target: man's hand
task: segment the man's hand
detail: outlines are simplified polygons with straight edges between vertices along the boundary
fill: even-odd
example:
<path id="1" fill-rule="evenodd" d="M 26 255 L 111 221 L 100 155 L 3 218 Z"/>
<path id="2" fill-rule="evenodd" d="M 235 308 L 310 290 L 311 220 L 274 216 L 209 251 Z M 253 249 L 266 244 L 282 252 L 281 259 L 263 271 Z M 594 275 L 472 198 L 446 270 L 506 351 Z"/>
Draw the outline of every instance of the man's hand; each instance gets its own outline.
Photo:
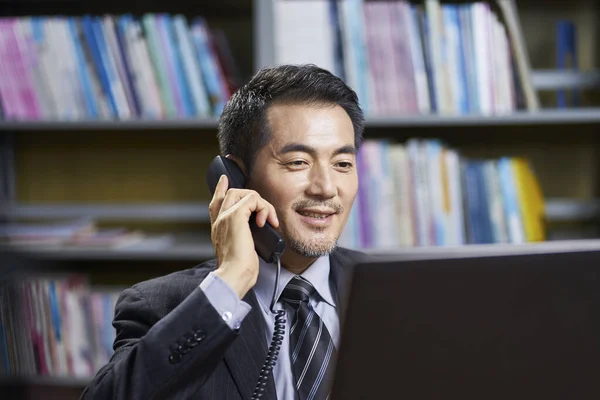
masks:
<path id="1" fill-rule="evenodd" d="M 249 218 L 253 212 L 257 212 L 256 223 L 259 227 L 263 227 L 267 221 L 276 229 L 279 225 L 274 207 L 260 196 L 256 191 L 244 189 L 228 189 L 228 179 L 224 174 L 219 181 L 209 207 L 211 223 L 211 237 L 215 250 L 218 263 L 217 275 L 232 287 L 241 299 L 255 285 L 258 274 L 259 262 L 249 224 Z"/>

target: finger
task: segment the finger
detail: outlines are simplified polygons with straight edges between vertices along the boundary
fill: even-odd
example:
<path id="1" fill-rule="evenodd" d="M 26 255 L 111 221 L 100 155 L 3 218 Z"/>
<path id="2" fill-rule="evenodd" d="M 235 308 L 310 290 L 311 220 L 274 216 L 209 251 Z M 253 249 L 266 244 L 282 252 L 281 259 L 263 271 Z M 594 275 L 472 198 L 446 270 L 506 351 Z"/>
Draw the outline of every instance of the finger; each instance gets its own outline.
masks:
<path id="1" fill-rule="evenodd" d="M 278 228 L 279 226 L 279 222 L 276 211 L 273 205 L 269 203 L 270 209 L 270 211 L 268 215 L 268 221 L 274 228 Z"/>
<path id="2" fill-rule="evenodd" d="M 256 221 L 258 226 L 262 227 L 267 219 L 271 205 L 263 199 L 255 191 L 250 191 L 230 208 L 223 212 L 230 213 L 234 213 L 242 218 L 246 221 L 248 221 L 252 213 L 256 212 Z M 226 197 L 224 204 L 228 201 Z"/>
<path id="3" fill-rule="evenodd" d="M 242 199 L 249 195 L 254 195 L 260 197 L 255 191 L 244 189 L 239 189 L 233 188 L 228 190 L 222 202 L 221 207 L 219 211 L 220 213 L 228 210 L 235 205 Z"/>
<path id="4" fill-rule="evenodd" d="M 226 175 L 221 175 L 218 182 L 214 192 L 213 196 L 209 205 L 209 211 L 211 223 L 215 221 L 218 216 L 222 206 L 223 201 L 227 192 L 228 186 L 228 179 Z"/>

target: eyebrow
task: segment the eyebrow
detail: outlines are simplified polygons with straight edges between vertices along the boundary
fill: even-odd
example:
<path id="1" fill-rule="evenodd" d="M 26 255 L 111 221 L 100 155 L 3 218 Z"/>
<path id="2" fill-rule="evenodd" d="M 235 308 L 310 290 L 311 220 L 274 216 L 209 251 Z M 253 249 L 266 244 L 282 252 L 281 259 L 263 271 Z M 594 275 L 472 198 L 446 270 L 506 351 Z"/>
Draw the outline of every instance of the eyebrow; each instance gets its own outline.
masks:
<path id="1" fill-rule="evenodd" d="M 317 154 L 317 150 L 315 148 L 299 143 L 289 143 L 281 148 L 279 152 L 280 154 L 284 154 L 292 152 L 301 152 L 309 154 L 314 156 Z M 346 145 L 337 149 L 333 152 L 333 156 L 341 154 L 356 154 L 357 152 L 356 148 L 352 145 Z"/>

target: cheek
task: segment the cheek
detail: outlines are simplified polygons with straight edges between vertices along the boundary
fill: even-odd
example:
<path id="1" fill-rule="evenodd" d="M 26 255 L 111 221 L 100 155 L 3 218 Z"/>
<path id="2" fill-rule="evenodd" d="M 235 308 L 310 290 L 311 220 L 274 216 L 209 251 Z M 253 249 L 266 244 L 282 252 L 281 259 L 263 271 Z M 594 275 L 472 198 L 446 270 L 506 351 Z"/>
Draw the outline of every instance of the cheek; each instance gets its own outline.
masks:
<path id="1" fill-rule="evenodd" d="M 263 198 L 273 205 L 278 212 L 278 213 L 287 212 L 290 210 L 292 204 L 300 199 L 304 190 L 305 185 L 302 179 L 290 179 L 287 177 L 278 177 L 272 173 L 269 177 L 265 177 L 259 185 L 256 186 L 260 188 L 259 192 Z"/>

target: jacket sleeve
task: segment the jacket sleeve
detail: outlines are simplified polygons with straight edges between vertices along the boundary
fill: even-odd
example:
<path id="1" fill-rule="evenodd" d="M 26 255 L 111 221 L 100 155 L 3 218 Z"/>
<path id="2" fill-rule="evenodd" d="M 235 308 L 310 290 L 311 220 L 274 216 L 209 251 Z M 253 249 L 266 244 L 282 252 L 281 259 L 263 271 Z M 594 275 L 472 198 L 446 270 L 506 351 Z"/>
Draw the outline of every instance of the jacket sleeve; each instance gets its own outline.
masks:
<path id="1" fill-rule="evenodd" d="M 204 384 L 237 336 L 237 332 L 233 330 L 224 322 L 201 289 L 197 288 L 180 304 L 162 319 L 156 316 L 147 300 L 137 288 L 134 286 L 123 291 L 116 304 L 113 324 L 117 334 L 114 344 L 114 353 L 109 363 L 100 369 L 94 378 L 81 395 L 82 400 L 99 400 L 160 399 L 172 395 L 184 386 L 189 390 L 197 390 Z M 190 385 L 198 385 L 192 389 Z"/>

